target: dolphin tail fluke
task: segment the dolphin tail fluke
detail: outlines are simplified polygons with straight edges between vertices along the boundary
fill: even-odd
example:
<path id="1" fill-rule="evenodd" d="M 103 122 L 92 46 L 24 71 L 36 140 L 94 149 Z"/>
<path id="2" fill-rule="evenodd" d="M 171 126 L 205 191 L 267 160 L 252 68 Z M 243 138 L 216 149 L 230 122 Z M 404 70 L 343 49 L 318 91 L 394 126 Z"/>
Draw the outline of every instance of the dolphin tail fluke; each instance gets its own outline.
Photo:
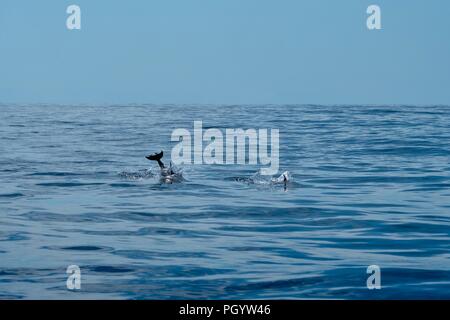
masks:
<path id="1" fill-rule="evenodd" d="M 157 161 L 161 169 L 166 168 L 161 160 L 161 159 L 163 156 L 163 151 L 159 152 L 161 153 L 155 153 L 145 157 L 149 160 L 156 161 Z"/>

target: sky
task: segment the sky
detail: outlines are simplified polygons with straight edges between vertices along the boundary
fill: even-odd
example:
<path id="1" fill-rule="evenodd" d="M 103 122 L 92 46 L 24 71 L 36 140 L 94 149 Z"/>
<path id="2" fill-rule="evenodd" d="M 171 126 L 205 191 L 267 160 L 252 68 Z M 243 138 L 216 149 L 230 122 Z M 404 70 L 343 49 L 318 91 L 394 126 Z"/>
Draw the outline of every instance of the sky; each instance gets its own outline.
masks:
<path id="1" fill-rule="evenodd" d="M 418 105 L 450 104 L 450 0 L 370 0 L 129 0 L 125 1 L 91 0 L 1 0 L 0 5 L 0 103 L 123 104 L 139 103 L 218 104 L 406 104 Z M 382 15 L 382 30 L 369 31 L 366 26 L 367 7 L 372 4 L 380 5 Z M 66 8 L 73 3 L 81 7 L 81 30 L 68 30 L 66 26 Z"/>

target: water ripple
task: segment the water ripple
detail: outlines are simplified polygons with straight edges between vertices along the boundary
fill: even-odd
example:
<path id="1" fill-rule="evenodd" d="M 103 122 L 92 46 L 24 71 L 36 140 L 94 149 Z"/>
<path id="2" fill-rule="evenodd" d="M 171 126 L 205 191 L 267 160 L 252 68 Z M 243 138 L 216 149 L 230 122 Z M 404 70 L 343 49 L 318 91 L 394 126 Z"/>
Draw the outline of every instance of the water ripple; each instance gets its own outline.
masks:
<path id="1" fill-rule="evenodd" d="M 450 291 L 450 106 L 354 106 L 280 105 L 245 106 L 151 105 L 115 106 L 2 106 L 0 154 L 0 299 L 79 299 L 112 298 L 141 299 L 275 299 L 321 298 L 344 299 L 449 299 Z M 186 180 L 174 185 L 159 183 L 158 170 L 143 156 L 164 148 L 168 159 L 173 145 L 169 138 L 175 128 L 193 128 L 194 120 L 203 120 L 204 128 L 276 128 L 280 130 L 280 170 L 288 170 L 294 178 L 286 189 L 254 178 L 259 166 L 222 165 L 185 165 L 182 170 Z M 67 266 L 80 265 L 83 280 L 81 292 L 69 292 L 66 287 Z M 367 290 L 367 265 L 380 265 L 382 272 L 382 290 Z"/>

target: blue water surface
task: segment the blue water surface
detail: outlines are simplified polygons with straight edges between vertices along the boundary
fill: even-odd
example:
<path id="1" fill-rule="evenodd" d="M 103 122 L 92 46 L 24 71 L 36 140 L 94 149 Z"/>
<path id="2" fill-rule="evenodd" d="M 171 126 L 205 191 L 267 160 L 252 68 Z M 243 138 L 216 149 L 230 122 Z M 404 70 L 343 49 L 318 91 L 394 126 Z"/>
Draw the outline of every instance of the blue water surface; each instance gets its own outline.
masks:
<path id="1" fill-rule="evenodd" d="M 306 105 L 228 106 L 162 105 L 94 106 L 0 105 L 0 298 L 47 299 L 264 299 L 269 298 L 304 299 L 441 299 L 450 297 L 450 109 L 444 106 L 322 106 Z M 169 139 L 175 128 L 193 129 L 194 120 L 202 120 L 204 128 L 276 128 L 280 130 L 280 171 L 289 170 L 294 179 L 287 188 L 251 183 L 246 179 L 258 172 L 259 166 L 225 165 L 183 165 L 184 183 L 162 184 L 151 175 L 156 168 L 143 156 L 164 149 L 168 160 L 173 143 Z M 82 273 L 81 291 L 69 291 L 66 286 L 68 265 L 79 265 Z M 378 265 L 381 269 L 381 290 L 367 290 L 368 265 Z"/>

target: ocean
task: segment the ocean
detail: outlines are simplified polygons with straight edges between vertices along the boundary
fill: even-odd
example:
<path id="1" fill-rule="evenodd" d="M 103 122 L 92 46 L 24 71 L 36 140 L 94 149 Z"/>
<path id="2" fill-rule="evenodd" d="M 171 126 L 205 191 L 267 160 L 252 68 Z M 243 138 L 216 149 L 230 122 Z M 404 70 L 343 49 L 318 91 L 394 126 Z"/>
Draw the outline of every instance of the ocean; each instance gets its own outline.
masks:
<path id="1" fill-rule="evenodd" d="M 0 106 L 0 299 L 450 299 L 450 107 L 438 106 L 201 105 L 106 105 L 102 106 L 4 105 Z M 204 128 L 277 128 L 280 133 L 280 172 L 289 171 L 292 179 L 286 187 L 252 179 L 260 168 L 256 165 L 182 165 L 184 182 L 164 184 L 153 175 L 159 169 L 144 156 L 164 149 L 167 161 L 174 143 L 170 141 L 172 131 L 178 128 L 192 129 L 194 121 L 202 120 Z M 81 290 L 69 290 L 66 285 L 69 265 L 79 266 L 81 273 Z M 369 290 L 367 267 L 379 265 L 381 289 Z"/>

